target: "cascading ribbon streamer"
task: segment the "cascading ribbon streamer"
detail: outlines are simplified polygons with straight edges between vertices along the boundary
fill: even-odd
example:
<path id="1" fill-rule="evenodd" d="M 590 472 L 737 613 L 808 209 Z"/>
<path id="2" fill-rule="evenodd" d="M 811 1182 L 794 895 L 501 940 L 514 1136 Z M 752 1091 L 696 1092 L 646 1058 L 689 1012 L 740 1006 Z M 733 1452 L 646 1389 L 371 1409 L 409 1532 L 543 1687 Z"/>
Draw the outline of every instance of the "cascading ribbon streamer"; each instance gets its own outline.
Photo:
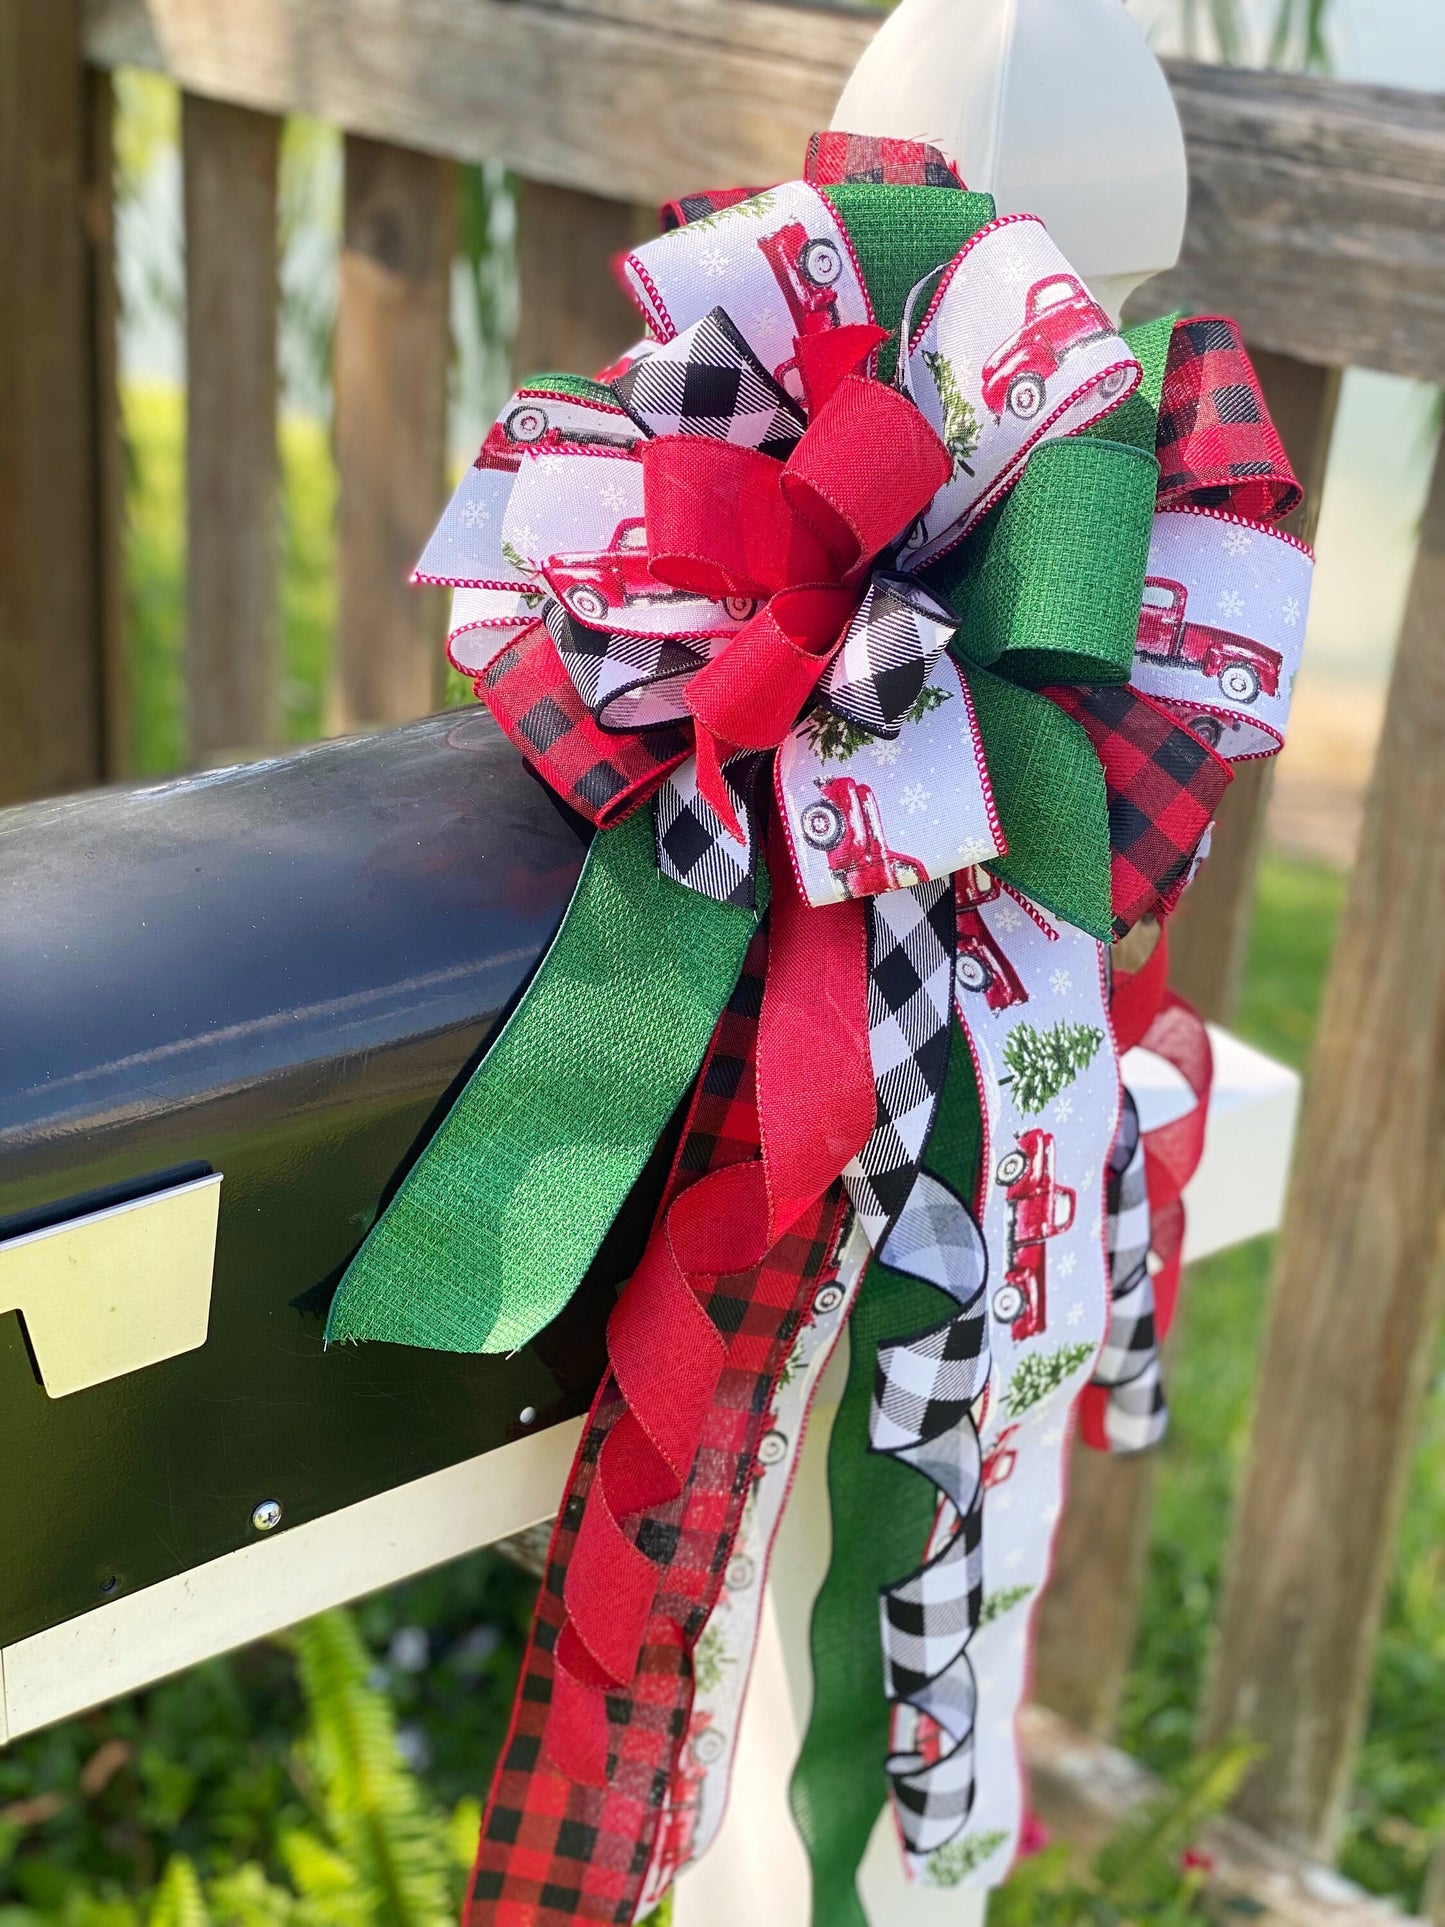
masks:
<path id="1" fill-rule="evenodd" d="M 866 1640 L 892 1706 L 889 1758 L 851 1749 L 843 1771 L 875 1776 L 849 1815 L 892 1792 L 911 1873 L 928 1880 L 1001 1878 L 1020 1826 L 1017 1774 L 1001 1747 L 1028 1654 L 1009 1613 L 1043 1584 L 1069 1412 L 1092 1373 L 1108 1443 L 1126 1390 L 1106 1341 L 1105 1166 L 1137 1192 L 1137 1158 L 1121 1137 L 1103 946 L 1172 906 L 1198 861 L 1232 762 L 1279 746 L 1304 623 L 1309 554 L 1274 527 L 1299 497 L 1232 323 L 1167 319 L 1120 334 L 1034 216 L 1000 216 L 926 145 L 833 133 L 814 137 L 802 180 L 684 196 L 619 267 L 650 334 L 600 378 L 541 374 L 512 396 L 455 493 L 416 571 L 455 592 L 448 653 L 536 774 L 596 829 L 576 898 L 522 1000 L 353 1260 L 333 1301 L 327 1336 L 510 1352 L 565 1306 L 674 1109 L 691 1088 L 688 1124 L 648 1245 L 608 1324 L 609 1359 L 561 1509 L 511 1732 L 486 1810 L 471 1912 L 477 1927 L 633 1919 L 716 1829 L 740 1703 L 705 1683 L 704 1642 L 736 1621 L 741 1679 L 758 1615 L 727 1604 L 762 1578 L 782 1492 L 749 1503 L 770 1464 L 790 1464 L 818 1370 L 850 1309 L 880 1340 L 876 1369 L 853 1373 L 835 1439 L 862 1439 L 911 1488 L 892 1525 L 920 1519 L 918 1543 L 880 1583 Z M 1203 1117 L 1143 1142 L 1161 1323 L 1182 1186 Z M 1208 1065 L 1180 1007 L 1157 1000 L 1141 1035 L 1203 1096 Z M 816 1891 L 842 1920 L 851 1872 L 810 1820 Z M 1134 1273 L 1114 1301 L 1140 1352 L 1147 1322 Z M 834 1478 L 836 1566 L 861 1527 Z M 787 1376 L 802 1331 L 809 1361 L 794 1392 Z M 838 1687 L 819 1663 L 819 1712 Z"/>

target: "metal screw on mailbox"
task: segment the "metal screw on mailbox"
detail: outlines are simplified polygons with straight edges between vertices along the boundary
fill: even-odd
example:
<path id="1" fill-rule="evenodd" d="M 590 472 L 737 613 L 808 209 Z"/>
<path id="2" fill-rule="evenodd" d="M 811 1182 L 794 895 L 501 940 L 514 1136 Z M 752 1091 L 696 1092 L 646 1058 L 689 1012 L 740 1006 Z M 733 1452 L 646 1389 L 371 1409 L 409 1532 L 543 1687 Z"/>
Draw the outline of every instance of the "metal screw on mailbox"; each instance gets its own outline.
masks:
<path id="1" fill-rule="evenodd" d="M 529 1405 L 522 1409 L 519 1415 L 519 1423 L 525 1426 L 529 1426 L 535 1422 L 537 1415 L 536 1407 Z"/>
<path id="2" fill-rule="evenodd" d="M 282 1515 L 282 1508 L 280 1503 L 272 1498 L 258 1503 L 254 1508 L 251 1515 L 251 1522 L 255 1530 L 265 1533 L 274 1529 L 280 1522 Z"/>

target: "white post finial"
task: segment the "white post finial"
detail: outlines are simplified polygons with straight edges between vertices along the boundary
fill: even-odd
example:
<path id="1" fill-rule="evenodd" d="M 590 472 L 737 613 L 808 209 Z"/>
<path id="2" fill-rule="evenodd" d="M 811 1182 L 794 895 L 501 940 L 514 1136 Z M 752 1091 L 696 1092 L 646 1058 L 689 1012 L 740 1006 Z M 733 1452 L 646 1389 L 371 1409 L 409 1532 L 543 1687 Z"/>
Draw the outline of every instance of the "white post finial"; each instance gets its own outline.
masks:
<path id="1" fill-rule="evenodd" d="M 840 97 L 832 125 L 846 131 L 929 140 L 954 160 L 968 185 L 994 194 L 1000 213 L 1035 212 L 1044 219 L 1054 239 L 1116 321 L 1126 297 L 1144 280 L 1174 265 L 1182 243 L 1187 193 L 1185 150 L 1177 113 L 1162 70 L 1120 0 L 902 0 L 868 47 Z"/>

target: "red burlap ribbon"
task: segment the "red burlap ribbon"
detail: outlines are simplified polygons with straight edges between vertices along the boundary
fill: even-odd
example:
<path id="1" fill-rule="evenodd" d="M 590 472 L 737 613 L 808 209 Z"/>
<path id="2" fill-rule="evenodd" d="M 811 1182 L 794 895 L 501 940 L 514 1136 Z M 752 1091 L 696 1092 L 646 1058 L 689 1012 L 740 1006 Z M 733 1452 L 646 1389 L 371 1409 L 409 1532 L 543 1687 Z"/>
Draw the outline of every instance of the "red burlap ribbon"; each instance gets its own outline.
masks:
<path id="1" fill-rule="evenodd" d="M 662 1216 L 608 1323 L 611 1372 L 628 1409 L 607 1435 L 568 1569 L 547 1748 L 553 1763 L 582 1784 L 603 1785 L 607 1776 L 606 1692 L 631 1687 L 659 1584 L 659 1568 L 625 1528 L 629 1517 L 675 1499 L 687 1482 L 728 1349 L 705 1303 L 712 1280 L 755 1267 L 804 1212 L 818 1201 L 869 1137 L 877 1112 L 868 1043 L 866 927 L 858 902 L 811 910 L 803 901 L 775 828 L 770 940 L 757 1050 L 757 1101 L 762 1156 L 715 1171 L 680 1194 Z"/>
<path id="2" fill-rule="evenodd" d="M 795 343 L 811 420 L 787 462 L 746 447 L 693 435 L 659 436 L 642 449 L 650 570 L 662 582 L 712 598 L 750 597 L 764 605 L 689 683 L 686 700 L 695 721 L 699 791 L 740 841 L 743 833 L 720 770 L 723 761 L 738 752 L 774 749 L 785 739 L 836 649 L 860 599 L 870 563 L 913 522 L 952 474 L 951 456 L 916 406 L 896 389 L 853 373 L 885 336 L 882 328 L 859 324 Z"/>

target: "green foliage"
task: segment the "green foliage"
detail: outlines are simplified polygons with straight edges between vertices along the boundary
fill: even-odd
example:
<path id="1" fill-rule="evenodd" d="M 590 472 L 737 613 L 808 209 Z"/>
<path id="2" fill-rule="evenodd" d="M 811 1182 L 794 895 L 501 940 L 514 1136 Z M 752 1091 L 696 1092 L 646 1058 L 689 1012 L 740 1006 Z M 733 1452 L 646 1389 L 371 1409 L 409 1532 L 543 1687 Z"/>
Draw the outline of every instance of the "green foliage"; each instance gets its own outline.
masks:
<path id="1" fill-rule="evenodd" d="M 820 760 L 842 762 L 850 760 L 857 752 L 878 740 L 867 731 L 831 710 L 821 706 L 813 708 L 802 722 L 808 743 Z M 927 682 L 905 713 L 904 721 L 917 721 L 950 700 L 949 692 Z"/>
<path id="2" fill-rule="evenodd" d="M 1272 66 L 1329 73 L 1332 63 L 1326 30 L 1332 0 L 1275 0 L 1273 18 L 1268 28 L 1267 63 Z M 1244 0 L 1180 0 L 1186 52 L 1199 57 L 1215 56 L 1229 65 L 1247 65 L 1251 51 L 1250 18 Z"/>
<path id="3" fill-rule="evenodd" d="M 209 1916 L 200 1881 L 193 1862 L 184 1855 L 177 1855 L 169 1861 L 147 1911 L 146 1927 L 209 1927 Z"/>
<path id="4" fill-rule="evenodd" d="M 1020 1111 L 1027 1115 L 1039 1114 L 1092 1060 L 1104 1036 L 1100 1029 L 1083 1024 L 1059 1021 L 1043 1032 L 1028 1023 L 1020 1023 L 1009 1033 L 1004 1046 L 1004 1058 L 1010 1072 L 1012 1096 Z"/>
<path id="5" fill-rule="evenodd" d="M 132 677 L 136 690 L 132 750 L 138 775 L 168 774 L 184 766 L 184 396 L 178 388 L 149 383 L 126 385 L 121 399 L 131 467 L 127 495 L 126 570 Z M 327 431 L 319 421 L 288 414 L 280 425 L 283 496 L 282 608 L 284 729 L 288 741 L 311 741 L 322 733 L 324 698 L 335 621 L 334 536 L 336 473 Z"/>
<path id="6" fill-rule="evenodd" d="M 934 380 L 942 407 L 942 439 L 958 470 L 970 475 L 975 473 L 968 460 L 977 451 L 981 435 L 981 427 L 975 410 L 960 388 L 953 364 L 941 351 L 924 350 L 923 359 Z"/>
<path id="7" fill-rule="evenodd" d="M 29 1908 L 0 1911 L 7 1927 L 452 1927 L 480 1819 L 475 1801 L 462 1802 L 450 1823 L 400 1755 L 391 1707 L 383 1693 L 367 1682 L 374 1666 L 349 1614 L 337 1610 L 305 1624 L 285 1641 L 295 1654 L 305 1706 L 305 1729 L 290 1765 L 303 1805 L 278 1814 L 272 1859 L 285 1873 L 285 1885 L 257 1858 L 225 1864 L 207 1878 L 190 1853 L 172 1853 L 153 1889 L 122 1898 L 115 1890 L 88 1891 L 77 1883 L 29 1881 Z"/>
<path id="8" fill-rule="evenodd" d="M 299 1758 L 312 1791 L 322 1837 L 297 1829 L 282 1838 L 282 1855 L 299 1896 L 326 1905 L 336 1922 L 374 1923 L 374 1927 L 450 1927 L 453 1910 L 450 1852 L 445 1823 L 398 1752 L 393 1715 L 385 1697 L 365 1683 L 372 1664 L 348 1613 L 334 1610 L 304 1624 L 292 1636 L 309 1718 Z"/>
<path id="9" fill-rule="evenodd" d="M 1177 1783 L 1128 1814 L 1086 1866 L 1078 1868 L 1065 1848 L 1051 1847 L 1020 1862 L 1006 1885 L 989 1900 L 989 1927 L 1146 1927 L 1184 1927 L 1184 1923 L 1207 1918 L 1201 1902 L 1207 1869 L 1185 1858 L 1204 1824 L 1225 1808 L 1252 1756 L 1251 1748 L 1234 1744 L 1193 1762 Z"/>
<path id="10" fill-rule="evenodd" d="M 1056 1391 L 1077 1368 L 1092 1355 L 1093 1347 L 1084 1341 L 1045 1352 L 1032 1352 L 1024 1354 L 1015 1368 L 1003 1397 L 1004 1408 L 1010 1417 L 1016 1418 Z"/>

